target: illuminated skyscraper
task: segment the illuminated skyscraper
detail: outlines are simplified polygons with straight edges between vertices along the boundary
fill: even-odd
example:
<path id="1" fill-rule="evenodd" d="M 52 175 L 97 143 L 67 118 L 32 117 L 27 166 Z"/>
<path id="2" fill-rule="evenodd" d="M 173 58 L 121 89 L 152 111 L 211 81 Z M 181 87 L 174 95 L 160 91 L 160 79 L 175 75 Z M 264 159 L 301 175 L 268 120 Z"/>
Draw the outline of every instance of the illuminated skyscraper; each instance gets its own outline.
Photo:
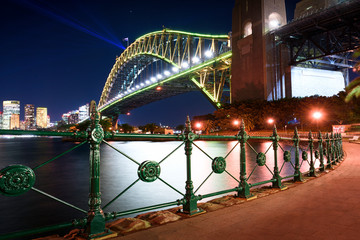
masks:
<path id="1" fill-rule="evenodd" d="M 0 110 L 0 129 L 2 129 L 3 118 L 3 114 Z"/>
<path id="2" fill-rule="evenodd" d="M 85 104 L 87 105 L 80 106 L 79 109 L 78 121 L 80 122 L 88 118 L 89 116 L 89 104 Z"/>
<path id="3" fill-rule="evenodd" d="M 38 107 L 36 110 L 36 124 L 38 128 L 47 128 L 48 117 L 47 116 L 47 108 L 43 107 Z"/>
<path id="4" fill-rule="evenodd" d="M 68 118 L 68 124 L 77 124 L 79 121 L 79 112 L 77 111 L 73 111 L 75 112 L 72 112 Z"/>
<path id="5" fill-rule="evenodd" d="M 35 112 L 34 105 L 30 104 L 26 104 L 25 107 L 25 128 L 26 130 L 35 129 Z"/>
<path id="6" fill-rule="evenodd" d="M 2 128 L 5 129 L 13 129 L 10 127 L 15 127 L 15 126 L 19 127 L 20 125 L 20 123 L 15 121 L 19 121 L 19 117 L 14 117 L 13 120 L 15 122 L 11 122 L 11 116 L 14 114 L 16 114 L 20 116 L 20 101 L 10 100 L 8 101 L 3 101 L 3 121 Z"/>
<path id="7" fill-rule="evenodd" d="M 62 116 L 62 120 L 66 123 L 64 124 L 69 124 L 69 120 L 68 119 L 71 113 L 64 113 Z"/>
<path id="8" fill-rule="evenodd" d="M 20 114 L 12 114 L 10 120 L 10 129 L 20 129 Z"/>

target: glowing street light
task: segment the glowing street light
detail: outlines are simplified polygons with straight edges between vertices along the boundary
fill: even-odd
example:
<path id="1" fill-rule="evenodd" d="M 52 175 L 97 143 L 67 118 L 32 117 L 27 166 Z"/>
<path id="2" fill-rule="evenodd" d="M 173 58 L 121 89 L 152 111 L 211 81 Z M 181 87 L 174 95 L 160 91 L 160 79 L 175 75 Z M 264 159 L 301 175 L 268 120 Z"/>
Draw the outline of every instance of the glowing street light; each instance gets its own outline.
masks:
<path id="1" fill-rule="evenodd" d="M 321 118 L 322 117 L 322 113 L 317 111 L 313 113 L 313 118 L 317 120 Z"/>
<path id="2" fill-rule="evenodd" d="M 238 120 L 234 120 L 233 124 L 236 126 L 240 125 L 240 121 Z"/>
<path id="3" fill-rule="evenodd" d="M 319 121 L 322 117 L 322 113 L 318 111 L 313 112 L 313 115 L 312 115 L 315 120 L 316 120 L 317 129 L 319 132 Z"/>
<path id="4" fill-rule="evenodd" d="M 196 128 L 199 129 L 202 127 L 202 124 L 199 122 L 198 121 L 195 125 Z"/>
<path id="5" fill-rule="evenodd" d="M 267 120 L 268 124 L 273 124 L 275 122 L 273 118 L 270 118 Z"/>

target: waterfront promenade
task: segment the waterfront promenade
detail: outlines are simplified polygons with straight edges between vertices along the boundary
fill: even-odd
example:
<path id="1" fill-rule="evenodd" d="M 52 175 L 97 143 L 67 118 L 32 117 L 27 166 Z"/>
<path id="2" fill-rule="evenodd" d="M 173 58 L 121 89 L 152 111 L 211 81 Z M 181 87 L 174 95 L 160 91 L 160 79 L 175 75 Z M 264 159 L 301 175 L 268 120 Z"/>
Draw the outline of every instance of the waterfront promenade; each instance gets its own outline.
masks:
<path id="1" fill-rule="evenodd" d="M 360 144 L 344 142 L 345 159 L 338 168 L 318 178 L 277 193 L 241 204 L 225 208 L 179 221 L 118 237 L 112 239 L 133 240 L 144 239 L 148 240 L 163 239 L 195 239 L 199 240 L 204 239 L 289 239 L 293 240 L 298 239 L 341 239 L 352 240 L 359 239 L 360 230 Z"/>

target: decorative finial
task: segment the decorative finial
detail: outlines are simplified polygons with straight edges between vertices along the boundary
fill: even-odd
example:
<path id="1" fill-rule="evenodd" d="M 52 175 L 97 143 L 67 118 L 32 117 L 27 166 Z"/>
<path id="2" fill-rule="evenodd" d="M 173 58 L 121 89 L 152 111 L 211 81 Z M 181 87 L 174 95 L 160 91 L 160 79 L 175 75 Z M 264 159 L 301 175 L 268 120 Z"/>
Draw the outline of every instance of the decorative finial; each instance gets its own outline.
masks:
<path id="1" fill-rule="evenodd" d="M 295 127 L 294 132 L 294 138 L 298 139 L 299 137 L 297 127 Z"/>
<path id="2" fill-rule="evenodd" d="M 242 118 L 241 123 L 240 129 L 244 131 L 245 131 L 245 124 L 243 119 Z"/>
<path id="3" fill-rule="evenodd" d="M 277 136 L 278 135 L 277 132 L 276 124 L 274 124 L 273 131 L 273 136 Z"/>
<path id="4" fill-rule="evenodd" d="M 185 132 L 188 133 L 192 131 L 191 127 L 191 123 L 190 118 L 188 115 L 187 118 L 185 126 Z"/>

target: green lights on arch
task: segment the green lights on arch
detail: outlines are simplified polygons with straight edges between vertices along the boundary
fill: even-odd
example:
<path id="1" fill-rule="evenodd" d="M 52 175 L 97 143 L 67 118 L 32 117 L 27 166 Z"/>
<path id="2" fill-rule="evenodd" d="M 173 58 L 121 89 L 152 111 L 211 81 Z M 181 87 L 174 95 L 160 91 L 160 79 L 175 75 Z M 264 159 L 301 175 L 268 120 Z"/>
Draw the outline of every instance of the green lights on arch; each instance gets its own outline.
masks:
<path id="1" fill-rule="evenodd" d="M 156 31 L 148 33 L 136 39 L 136 41 L 141 40 L 141 39 L 152 35 L 168 33 L 166 34 L 179 34 L 191 36 L 195 37 L 208 38 L 214 38 L 226 40 L 230 38 L 229 37 L 228 35 L 216 35 L 206 34 L 194 33 L 182 31 L 166 29 L 158 31 Z"/>
<path id="2" fill-rule="evenodd" d="M 220 108 L 221 107 L 221 103 L 216 101 L 216 99 L 203 87 L 202 87 L 196 79 L 192 77 L 190 80 L 204 93 L 217 108 Z"/>
<path id="3" fill-rule="evenodd" d="M 154 58 L 159 59 L 179 69 L 184 60 L 190 63 L 190 45 L 190 38 L 194 39 L 199 38 L 196 49 L 195 56 L 197 56 L 199 50 L 201 54 L 203 39 L 212 40 L 211 45 L 211 51 L 217 52 L 219 46 L 216 42 L 228 42 L 227 45 L 229 45 L 230 36 L 226 35 L 217 35 L 193 33 L 189 32 L 166 29 L 149 33 L 148 33 L 138 38 L 117 58 L 115 63 L 109 74 L 102 92 L 98 106 L 101 108 L 105 109 L 113 104 L 106 105 L 110 92 L 111 94 L 113 84 L 117 79 L 118 74 L 117 73 L 121 66 L 123 66 L 137 57 L 142 56 L 150 56 Z M 180 77 L 183 75 L 197 70 L 220 59 L 225 53 L 224 53 L 219 56 L 209 60 L 203 63 L 177 74 L 173 75 L 175 77 Z M 132 96 L 132 94 L 148 88 L 145 87 L 126 96 Z M 186 43 L 181 43 L 183 38 L 187 38 Z M 161 81 L 162 82 L 173 79 L 172 77 Z M 175 41 L 174 46 L 168 42 Z M 205 93 L 206 90 L 199 88 Z M 156 84 L 151 84 L 150 86 L 156 86 Z M 114 101 L 117 102 L 122 99 L 118 99 Z M 185 45 L 180 49 L 181 44 Z M 219 98 L 215 96 L 214 98 Z"/>

